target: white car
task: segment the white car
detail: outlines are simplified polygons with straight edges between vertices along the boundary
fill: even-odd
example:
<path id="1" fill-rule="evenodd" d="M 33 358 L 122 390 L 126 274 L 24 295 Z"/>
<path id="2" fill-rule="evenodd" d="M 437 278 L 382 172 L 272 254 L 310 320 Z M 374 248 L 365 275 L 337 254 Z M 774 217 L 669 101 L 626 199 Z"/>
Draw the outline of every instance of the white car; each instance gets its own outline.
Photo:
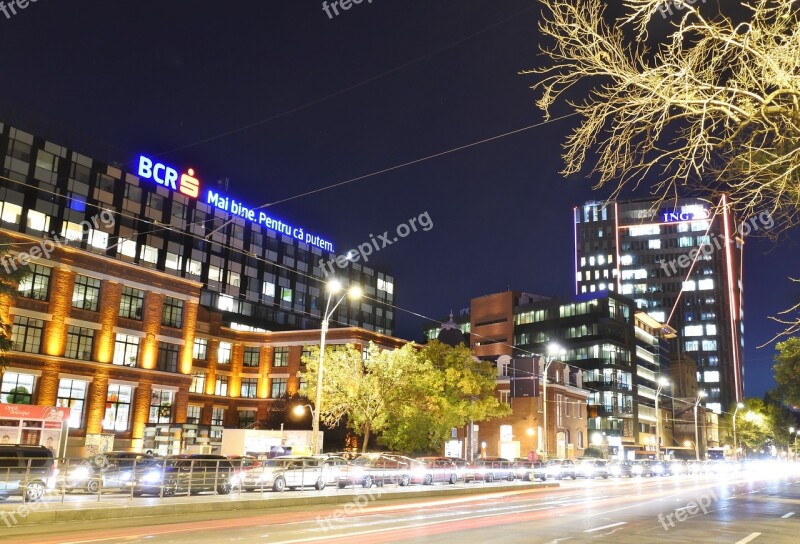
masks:
<path id="1" fill-rule="evenodd" d="M 323 489 L 330 480 L 329 471 L 325 464 L 323 459 L 313 457 L 297 456 L 282 456 L 264 461 L 258 466 L 244 472 L 241 478 L 241 485 L 244 491 L 254 491 L 258 489 L 271 489 L 280 493 L 285 489 L 293 490 L 300 487 L 314 487 L 319 490 Z"/>

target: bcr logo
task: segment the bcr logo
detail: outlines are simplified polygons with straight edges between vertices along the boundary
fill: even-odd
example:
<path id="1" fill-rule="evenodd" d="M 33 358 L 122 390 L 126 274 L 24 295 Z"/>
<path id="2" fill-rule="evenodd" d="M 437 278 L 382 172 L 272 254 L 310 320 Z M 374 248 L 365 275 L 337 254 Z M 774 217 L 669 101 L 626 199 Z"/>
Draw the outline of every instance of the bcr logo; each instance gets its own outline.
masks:
<path id="1" fill-rule="evenodd" d="M 197 198 L 199 194 L 199 181 L 195 176 L 195 171 L 191 168 L 179 178 L 177 170 L 162 163 L 155 162 L 142 154 L 139 159 L 138 176 L 145 179 L 150 179 L 163 186 L 172 190 L 176 190 L 185 195 L 193 198 Z M 179 181 L 178 185 L 175 184 Z"/>

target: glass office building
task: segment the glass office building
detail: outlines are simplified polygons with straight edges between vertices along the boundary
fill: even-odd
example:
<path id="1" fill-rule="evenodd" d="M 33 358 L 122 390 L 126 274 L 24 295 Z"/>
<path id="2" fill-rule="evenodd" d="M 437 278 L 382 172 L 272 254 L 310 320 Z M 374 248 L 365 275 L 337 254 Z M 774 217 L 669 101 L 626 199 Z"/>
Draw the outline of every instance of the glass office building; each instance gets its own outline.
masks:
<path id="1" fill-rule="evenodd" d="M 318 328 L 325 303 L 324 282 L 326 278 L 319 263 L 337 259 L 333 244 L 314 233 L 305 232 L 300 224 L 293 224 L 237 200 L 236 195 L 224 195 L 191 169 L 160 163 L 144 156 L 115 158 L 121 163 L 101 161 L 9 125 L 0 123 L 0 155 L 3 159 L 3 171 L 0 180 L 0 228 L 41 238 L 49 238 L 87 251 L 201 283 L 200 305 L 223 313 L 223 324 L 243 330 L 284 330 Z M 332 325 L 355 326 L 390 336 L 395 330 L 395 280 L 384 272 L 353 262 L 335 272 L 342 283 L 362 285 L 365 296 L 359 301 L 342 302 L 332 319 Z M 106 219 L 113 216 L 113 221 L 98 221 L 102 214 Z"/>
<path id="2" fill-rule="evenodd" d="M 708 393 L 704 404 L 718 413 L 729 410 L 743 395 L 743 370 L 741 356 L 743 349 L 742 263 L 743 229 L 735 221 L 723 197 L 715 206 L 699 199 L 685 198 L 658 206 L 651 200 L 622 201 L 613 203 L 591 202 L 574 209 L 575 265 L 575 289 L 577 294 L 611 291 L 633 298 L 637 308 L 645 311 L 656 320 L 675 329 L 678 335 L 672 342 L 671 351 L 677 354 L 684 352 L 696 360 L 698 368 L 698 387 Z"/>

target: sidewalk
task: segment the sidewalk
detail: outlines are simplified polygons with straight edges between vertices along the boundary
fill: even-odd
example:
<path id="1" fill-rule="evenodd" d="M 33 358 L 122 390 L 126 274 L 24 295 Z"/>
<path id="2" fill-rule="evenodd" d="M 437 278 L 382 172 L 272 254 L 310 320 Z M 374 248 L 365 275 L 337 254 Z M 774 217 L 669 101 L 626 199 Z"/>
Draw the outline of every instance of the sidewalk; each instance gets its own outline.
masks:
<path id="1" fill-rule="evenodd" d="M 142 498 L 130 499 L 123 496 L 108 498 L 98 501 L 96 496 L 86 495 L 63 503 L 49 498 L 43 501 L 30 503 L 0 503 L 0 528 L 21 525 L 44 524 L 61 522 L 103 520 L 140 517 L 174 516 L 207 512 L 217 512 L 303 506 L 308 505 L 329 505 L 345 503 L 360 495 L 370 494 L 372 501 L 396 500 L 443 496 L 501 493 L 511 491 L 528 491 L 532 489 L 559 487 L 558 483 L 519 483 L 504 485 L 465 485 L 434 487 L 422 489 L 418 486 L 403 488 L 388 487 L 367 489 L 359 488 L 334 489 L 326 492 L 308 491 L 298 491 L 279 493 L 233 493 L 229 495 L 183 496 L 164 498 Z"/>

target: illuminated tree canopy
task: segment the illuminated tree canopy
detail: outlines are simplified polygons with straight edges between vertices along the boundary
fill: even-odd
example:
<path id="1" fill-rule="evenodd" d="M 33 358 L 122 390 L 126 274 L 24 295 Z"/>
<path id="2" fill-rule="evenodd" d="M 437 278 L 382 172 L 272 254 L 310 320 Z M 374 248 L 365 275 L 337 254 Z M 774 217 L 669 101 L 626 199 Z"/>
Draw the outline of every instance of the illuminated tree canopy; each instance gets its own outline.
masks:
<path id="1" fill-rule="evenodd" d="M 549 117 L 554 104 L 567 102 L 582 119 L 564 142 L 565 175 L 579 173 L 591 162 L 592 172 L 599 176 L 597 187 L 612 186 L 615 198 L 623 188 L 649 182 L 653 193 L 664 200 L 685 193 L 687 188 L 704 189 L 709 194 L 727 192 L 735 209 L 744 216 L 759 211 L 770 211 L 782 227 L 797 225 L 800 193 L 800 25 L 796 0 L 750 0 L 740 4 L 750 12 L 747 22 L 737 22 L 725 14 L 703 15 L 700 2 L 653 0 L 624 0 L 625 15 L 610 23 L 604 17 L 605 1 L 540 0 L 544 7 L 540 29 L 548 43 L 541 50 L 552 61 L 546 67 L 525 72 L 538 75 L 534 89 L 539 93 L 538 104 Z M 671 29 L 661 40 L 653 40 L 648 30 L 655 24 L 671 24 Z M 583 98 L 570 100 L 571 93 L 578 92 Z"/>

